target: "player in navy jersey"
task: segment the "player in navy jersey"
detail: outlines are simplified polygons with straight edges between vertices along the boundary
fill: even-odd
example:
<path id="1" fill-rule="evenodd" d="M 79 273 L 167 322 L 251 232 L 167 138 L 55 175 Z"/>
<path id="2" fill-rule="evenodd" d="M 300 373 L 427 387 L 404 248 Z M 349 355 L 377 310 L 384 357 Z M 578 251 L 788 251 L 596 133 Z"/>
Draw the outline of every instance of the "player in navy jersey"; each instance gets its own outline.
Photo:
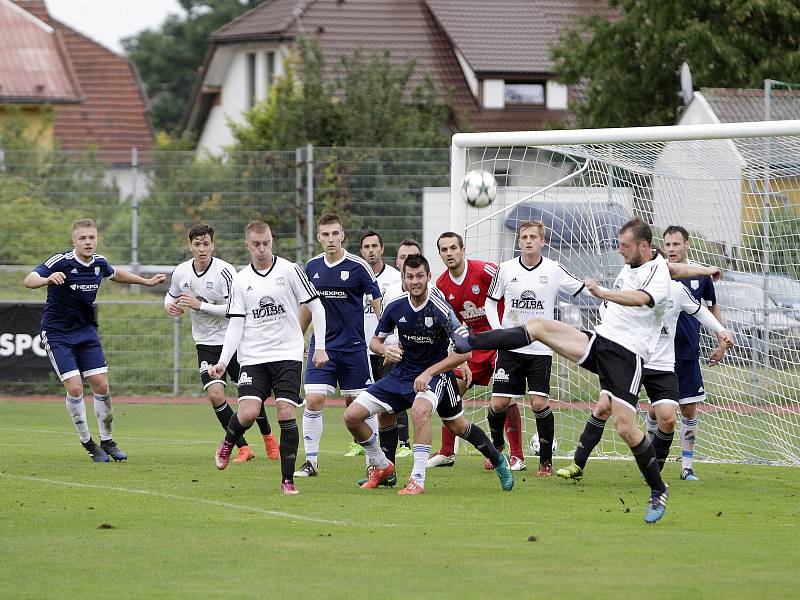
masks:
<path id="1" fill-rule="evenodd" d="M 700 323 L 694 317 L 682 313 L 678 320 L 675 336 L 675 372 L 678 376 L 679 384 L 679 394 L 678 401 L 681 414 L 681 425 L 680 429 L 682 465 L 681 480 L 698 481 L 693 469 L 693 458 L 698 426 L 697 405 L 705 400 L 705 392 L 700 367 Z M 666 228 L 663 235 L 665 249 L 669 263 L 688 264 L 687 253 L 689 246 L 689 234 L 685 228 L 673 225 Z M 699 302 L 705 303 L 716 320 L 722 323 L 720 310 L 717 304 L 712 278 L 707 276 L 697 276 L 679 279 Z"/>
<path id="2" fill-rule="evenodd" d="M 95 253 L 97 245 L 97 227 L 92 219 L 82 219 L 72 225 L 72 240 L 74 249 L 54 254 L 26 276 L 23 284 L 32 290 L 48 285 L 46 302 L 41 324 L 41 338 L 56 373 L 66 389 L 66 408 L 76 427 L 81 443 L 95 462 L 109 462 L 109 456 L 115 460 L 125 460 L 129 457 L 117 446 L 112 437 L 113 412 L 107 376 L 108 368 L 97 331 L 95 298 L 103 279 L 110 278 L 119 283 L 144 285 L 152 287 L 165 281 L 165 274 L 159 274 L 146 278 L 112 267 L 104 256 Z M 94 393 L 94 411 L 98 421 L 100 440 L 99 447 L 91 437 L 86 419 L 86 409 L 83 396 L 85 377 Z"/>
<path id="3" fill-rule="evenodd" d="M 345 410 L 344 421 L 354 437 L 364 448 L 368 462 L 368 477 L 361 487 L 365 489 L 375 488 L 394 474 L 394 466 L 380 447 L 376 434 L 366 421 L 378 413 L 395 413 L 411 408 L 414 427 L 414 464 L 409 483 L 399 494 L 414 495 L 424 492 L 426 468 L 432 441 L 431 416 L 434 409 L 452 432 L 470 442 L 491 460 L 504 490 L 511 490 L 514 482 L 508 459 L 497 451 L 481 429 L 464 418 L 460 398 L 452 388 L 451 369 L 469 359 L 470 353 L 458 354 L 449 352 L 451 335 L 458 322 L 451 308 L 439 294 L 429 292 L 431 277 L 428 261 L 422 255 L 410 255 L 404 262 L 402 272 L 406 293 L 387 303 L 370 344 L 372 350 L 397 363 L 388 374 L 361 393 Z M 399 344 L 388 344 L 384 341 L 397 328 Z"/>
<path id="4" fill-rule="evenodd" d="M 334 393 L 338 385 L 347 405 L 373 381 L 364 336 L 364 298 L 371 302 L 376 315 L 381 315 L 380 291 L 371 267 L 360 257 L 345 251 L 342 245 L 346 235 L 339 215 L 325 214 L 317 221 L 317 238 L 325 251 L 308 261 L 305 267 L 305 273 L 319 294 L 326 313 L 326 348 L 329 360 L 324 367 L 316 367 L 309 358 L 313 355 L 314 343 L 310 347 L 304 387 L 306 407 L 303 416 L 303 437 L 306 460 L 296 473 L 296 477 L 318 476 L 318 453 L 323 430 L 322 410 L 328 394 Z M 305 332 L 311 321 L 310 312 L 304 307 L 300 316 L 301 329 Z M 377 419 L 373 418 L 369 424 L 378 431 Z"/>

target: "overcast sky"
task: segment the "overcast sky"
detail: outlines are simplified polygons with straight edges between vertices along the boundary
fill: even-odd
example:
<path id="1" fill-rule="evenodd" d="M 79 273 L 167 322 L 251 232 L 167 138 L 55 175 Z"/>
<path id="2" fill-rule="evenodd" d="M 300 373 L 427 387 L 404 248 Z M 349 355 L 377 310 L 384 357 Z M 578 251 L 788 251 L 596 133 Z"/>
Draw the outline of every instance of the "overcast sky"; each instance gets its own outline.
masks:
<path id="1" fill-rule="evenodd" d="M 148 28 L 156 29 L 169 14 L 186 14 L 176 0 L 45 0 L 51 15 L 94 40 L 119 53 L 123 52 L 120 40 Z"/>

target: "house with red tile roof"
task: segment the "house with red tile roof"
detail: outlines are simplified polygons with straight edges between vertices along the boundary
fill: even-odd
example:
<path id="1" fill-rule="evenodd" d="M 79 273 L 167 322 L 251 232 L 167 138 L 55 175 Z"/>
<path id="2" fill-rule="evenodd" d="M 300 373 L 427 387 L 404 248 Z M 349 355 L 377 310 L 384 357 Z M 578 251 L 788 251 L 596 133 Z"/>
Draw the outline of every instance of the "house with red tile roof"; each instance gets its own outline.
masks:
<path id="1" fill-rule="evenodd" d="M 148 115 L 148 105 L 138 73 L 130 61 L 55 19 L 49 14 L 44 0 L 0 0 L 0 106 L 16 105 L 30 112 L 35 106 L 40 113 L 47 107 L 54 112 L 50 142 L 61 149 L 79 151 L 93 149 L 100 160 L 121 164 L 129 162 L 133 146 L 141 153 L 149 152 L 153 147 L 154 135 Z"/>
<path id="2" fill-rule="evenodd" d="M 604 0 L 505 0 L 496 3 L 483 0 L 268 0 L 214 32 L 192 97 L 184 115 L 183 128 L 198 134 L 199 148 L 215 153 L 234 141 L 228 119 L 241 123 L 243 114 L 267 96 L 269 88 L 283 72 L 283 62 L 300 36 L 319 39 L 329 70 L 359 47 L 369 54 L 390 51 L 392 61 L 401 66 L 415 59 L 417 81 L 430 74 L 442 98 L 448 98 L 453 116 L 452 129 L 475 131 L 533 130 L 574 125 L 574 118 L 567 105 L 575 91 L 555 81 L 548 51 L 574 18 L 591 14 L 612 15 Z"/>

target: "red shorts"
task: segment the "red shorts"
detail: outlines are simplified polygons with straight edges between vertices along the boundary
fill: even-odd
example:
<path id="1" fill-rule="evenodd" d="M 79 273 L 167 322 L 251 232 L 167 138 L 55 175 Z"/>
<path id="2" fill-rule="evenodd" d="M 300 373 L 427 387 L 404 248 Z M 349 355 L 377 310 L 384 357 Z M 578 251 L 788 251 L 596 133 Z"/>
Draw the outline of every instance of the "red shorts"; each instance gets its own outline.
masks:
<path id="1" fill-rule="evenodd" d="M 473 350 L 471 359 L 467 362 L 468 366 L 472 373 L 472 377 L 473 385 L 481 385 L 486 386 L 490 384 L 494 371 L 497 350 Z M 463 378 L 462 374 L 460 369 L 455 369 L 454 372 L 457 378 Z"/>

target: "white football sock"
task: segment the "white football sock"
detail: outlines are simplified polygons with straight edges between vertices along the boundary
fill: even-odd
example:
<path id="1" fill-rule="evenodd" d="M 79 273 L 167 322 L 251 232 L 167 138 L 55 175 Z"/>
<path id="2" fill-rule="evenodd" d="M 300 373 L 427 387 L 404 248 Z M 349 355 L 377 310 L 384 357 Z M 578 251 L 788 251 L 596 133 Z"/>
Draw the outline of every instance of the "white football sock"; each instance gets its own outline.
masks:
<path id="1" fill-rule="evenodd" d="M 323 431 L 323 424 L 322 411 L 314 411 L 305 409 L 303 413 L 303 439 L 306 459 L 313 465 L 317 467 L 320 442 Z"/>
<path id="2" fill-rule="evenodd" d="M 431 445 L 418 444 L 414 443 L 413 446 L 413 451 L 414 463 L 411 475 L 411 479 L 420 485 L 424 487 L 426 475 L 426 468 L 430 455 Z"/>
<path id="3" fill-rule="evenodd" d="M 358 442 L 364 449 L 367 459 L 367 465 L 373 465 L 379 468 L 383 468 L 387 466 L 389 462 L 385 454 L 380 447 L 377 434 L 373 433 L 372 434 L 369 439 Z"/>
<path id="4" fill-rule="evenodd" d="M 681 429 L 680 433 L 682 454 L 681 452 L 682 469 L 692 469 L 696 435 L 698 427 L 698 419 L 688 419 L 682 416 L 681 421 Z"/>
<path id="5" fill-rule="evenodd" d="M 65 401 L 67 410 L 74 423 L 81 442 L 85 443 L 89 441 L 91 437 L 86 420 L 86 409 L 83 396 L 75 398 L 67 395 Z"/>
<path id="6" fill-rule="evenodd" d="M 100 440 L 103 441 L 112 439 L 113 409 L 110 394 L 102 395 L 94 394 L 94 410 L 98 423 L 100 435 Z"/>

